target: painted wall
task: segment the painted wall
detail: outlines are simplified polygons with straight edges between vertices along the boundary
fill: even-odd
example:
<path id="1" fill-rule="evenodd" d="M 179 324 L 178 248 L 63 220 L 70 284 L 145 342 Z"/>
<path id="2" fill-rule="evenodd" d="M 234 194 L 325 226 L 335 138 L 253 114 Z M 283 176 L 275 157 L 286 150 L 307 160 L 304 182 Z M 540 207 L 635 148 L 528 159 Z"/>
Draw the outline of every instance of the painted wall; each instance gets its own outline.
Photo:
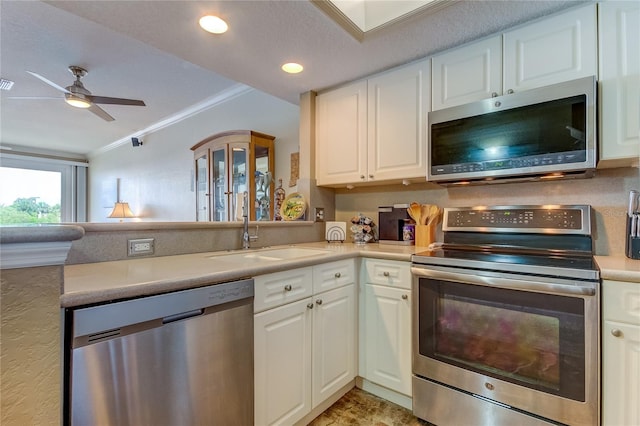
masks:
<path id="1" fill-rule="evenodd" d="M 640 190 L 640 168 L 620 168 L 598 170 L 596 176 L 590 179 L 549 182 L 518 183 L 448 188 L 426 183 L 406 186 L 397 185 L 385 187 L 346 189 L 336 190 L 336 220 L 348 222 L 353 215 L 360 212 L 377 220 L 377 207 L 382 206 L 415 201 L 421 203 L 434 204 L 444 207 L 456 207 L 482 205 L 549 204 L 590 204 L 595 212 L 595 249 L 597 255 L 624 255 L 625 220 L 628 203 L 628 194 L 631 189 Z M 442 241 L 442 234 L 440 229 L 438 240 Z"/>
<path id="2" fill-rule="evenodd" d="M 120 179 L 120 199 L 129 203 L 132 211 L 144 221 L 195 221 L 195 193 L 193 189 L 193 153 L 189 148 L 210 135 L 227 130 L 253 130 L 275 136 L 276 166 L 275 179 L 282 178 L 285 190 L 289 193 L 296 191 L 296 187 L 288 187 L 290 172 L 290 153 L 299 151 L 299 107 L 259 91 L 253 90 L 247 93 L 188 118 L 178 123 L 143 137 L 143 146 L 133 148 L 129 143 L 90 158 L 89 175 L 89 206 L 88 221 L 93 222 L 112 222 L 118 219 L 107 219 L 116 199 L 116 181 Z"/>
<path id="3" fill-rule="evenodd" d="M 1 320 L 0 335 L 1 393 L 0 425 L 59 425 L 61 416 L 61 376 L 60 305 L 59 300 L 63 277 L 63 266 L 44 266 L 32 268 L 4 269 L 0 272 L 1 294 L 0 300 Z"/>

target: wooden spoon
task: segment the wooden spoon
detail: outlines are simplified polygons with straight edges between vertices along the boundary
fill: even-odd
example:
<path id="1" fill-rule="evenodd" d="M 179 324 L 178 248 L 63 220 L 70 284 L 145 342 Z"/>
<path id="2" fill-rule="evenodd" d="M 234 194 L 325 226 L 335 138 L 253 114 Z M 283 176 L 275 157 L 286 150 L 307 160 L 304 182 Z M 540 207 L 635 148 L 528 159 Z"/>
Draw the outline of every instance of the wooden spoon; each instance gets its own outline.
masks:
<path id="1" fill-rule="evenodd" d="M 420 224 L 421 214 L 421 209 L 420 205 L 416 202 L 412 202 L 407 210 L 409 215 L 413 219 L 415 223 Z"/>
<path id="2" fill-rule="evenodd" d="M 439 207 L 435 205 L 431 205 L 429 210 L 428 217 L 427 225 L 437 225 L 437 223 L 440 213 L 440 209 Z"/>
<path id="3" fill-rule="evenodd" d="M 424 203 L 421 207 L 421 213 L 420 218 L 421 220 L 420 224 L 425 225 L 426 225 L 429 219 L 431 205 L 425 204 Z"/>

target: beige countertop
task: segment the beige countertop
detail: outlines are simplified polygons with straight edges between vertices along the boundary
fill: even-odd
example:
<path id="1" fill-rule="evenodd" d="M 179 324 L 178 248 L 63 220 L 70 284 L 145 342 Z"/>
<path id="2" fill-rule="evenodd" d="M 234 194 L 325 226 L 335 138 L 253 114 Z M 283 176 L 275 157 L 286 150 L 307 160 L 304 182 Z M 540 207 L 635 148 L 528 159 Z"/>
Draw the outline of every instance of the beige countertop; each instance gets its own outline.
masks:
<path id="1" fill-rule="evenodd" d="M 289 247 L 316 248 L 327 252 L 315 256 L 271 262 L 249 259 L 228 261 L 224 259 L 224 255 L 242 253 L 243 251 L 199 253 L 161 257 L 154 257 L 85 264 L 69 265 L 64 268 L 64 290 L 61 300 L 61 307 L 74 307 L 89 304 L 134 297 L 145 296 L 223 282 L 348 258 L 365 257 L 405 261 L 410 261 L 413 254 L 427 249 L 423 247 L 377 244 L 361 245 L 319 242 L 259 249 L 251 252 L 264 252 L 271 249 Z M 640 283 L 640 260 L 632 260 L 622 256 L 595 256 L 596 261 L 601 271 L 601 279 L 635 282 Z"/>
<path id="2" fill-rule="evenodd" d="M 252 259 L 228 261 L 224 259 L 224 255 L 242 253 L 243 251 L 199 253 L 161 257 L 154 257 L 64 266 L 64 289 L 61 299 L 61 307 L 72 307 L 120 299 L 151 295 L 229 281 L 346 258 L 367 257 L 406 261 L 410 261 L 412 253 L 427 250 L 422 247 L 379 244 L 371 244 L 361 245 L 319 242 L 267 248 L 251 252 L 265 252 L 270 249 L 289 247 L 314 248 L 326 251 L 320 255 L 272 262 Z"/>
<path id="3" fill-rule="evenodd" d="M 602 279 L 619 281 L 632 282 L 640 284 L 640 260 L 630 259 L 621 255 L 619 256 L 595 256 L 595 260 L 600 270 Z"/>

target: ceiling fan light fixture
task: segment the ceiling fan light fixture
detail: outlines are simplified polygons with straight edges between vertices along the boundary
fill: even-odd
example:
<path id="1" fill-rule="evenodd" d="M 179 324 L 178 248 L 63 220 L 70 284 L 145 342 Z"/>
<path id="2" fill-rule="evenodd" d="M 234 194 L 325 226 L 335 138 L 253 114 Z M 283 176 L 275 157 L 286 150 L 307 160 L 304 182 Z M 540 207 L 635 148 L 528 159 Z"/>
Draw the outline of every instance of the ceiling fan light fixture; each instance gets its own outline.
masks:
<path id="1" fill-rule="evenodd" d="M 302 72 L 304 68 L 301 64 L 292 62 L 288 63 L 286 63 L 281 66 L 282 70 L 290 74 L 296 74 Z"/>
<path id="2" fill-rule="evenodd" d="M 228 24 L 224 20 L 219 17 L 211 15 L 206 15 L 200 18 L 199 23 L 200 27 L 206 31 L 215 34 L 220 34 L 225 33 L 228 29 Z"/>
<path id="3" fill-rule="evenodd" d="M 65 99 L 66 102 L 70 105 L 77 108 L 88 108 L 91 106 L 91 102 L 88 101 L 78 96 L 71 94 L 66 94 Z"/>

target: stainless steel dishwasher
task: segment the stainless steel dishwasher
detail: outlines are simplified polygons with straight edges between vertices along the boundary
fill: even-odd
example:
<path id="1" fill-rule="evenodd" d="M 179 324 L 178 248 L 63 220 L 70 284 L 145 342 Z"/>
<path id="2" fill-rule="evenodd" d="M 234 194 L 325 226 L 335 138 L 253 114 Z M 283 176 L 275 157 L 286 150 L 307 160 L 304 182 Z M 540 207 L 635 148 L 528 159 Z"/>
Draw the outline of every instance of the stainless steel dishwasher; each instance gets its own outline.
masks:
<path id="1" fill-rule="evenodd" d="M 249 279 L 68 311 L 66 318 L 69 329 L 68 371 L 65 422 L 74 425 L 172 425 L 252 425 L 254 421 L 253 410 L 253 280 Z"/>

